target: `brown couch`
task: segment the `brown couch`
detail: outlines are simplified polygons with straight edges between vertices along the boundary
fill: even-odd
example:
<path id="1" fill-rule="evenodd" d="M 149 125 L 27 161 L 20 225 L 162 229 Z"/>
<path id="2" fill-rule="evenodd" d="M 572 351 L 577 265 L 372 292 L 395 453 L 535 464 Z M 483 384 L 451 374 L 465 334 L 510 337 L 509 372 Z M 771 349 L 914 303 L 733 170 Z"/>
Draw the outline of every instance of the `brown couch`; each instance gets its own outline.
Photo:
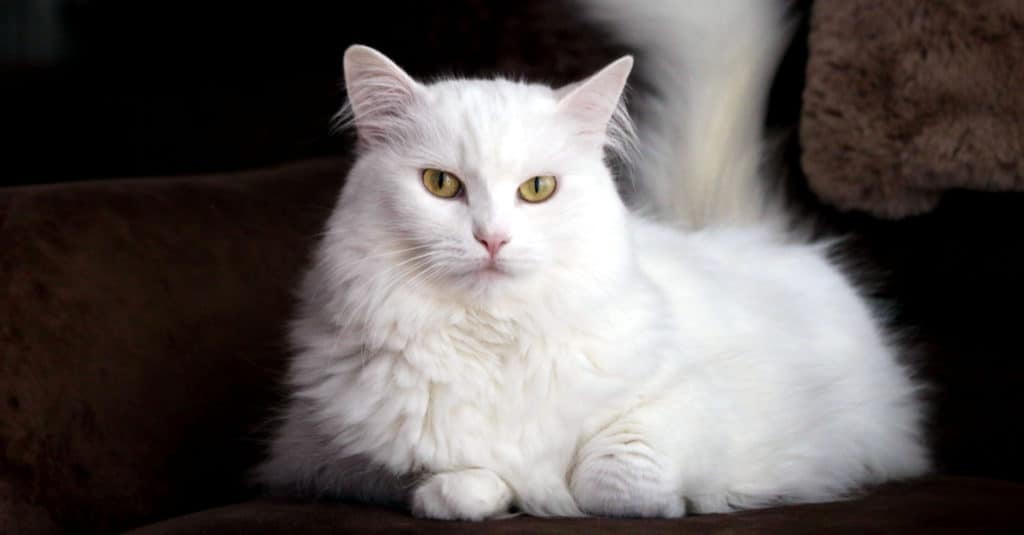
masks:
<path id="1" fill-rule="evenodd" d="M 937 476 L 918 481 L 888 485 L 851 501 L 666 521 L 510 519 L 479 525 L 414 520 L 404 512 L 356 505 L 261 500 L 245 483 L 245 473 L 261 453 L 262 423 L 279 396 L 277 383 L 285 358 L 280 335 L 291 304 L 289 292 L 340 186 L 347 163 L 344 159 L 321 159 L 246 173 L 151 180 L 118 180 L 0 190 L 0 468 L 0 533 L 106 532 L 142 526 L 139 533 L 285 533 L 427 531 L 438 529 L 461 531 L 725 532 L 846 530 L 854 532 L 1000 530 L 1023 526 L 1024 485 L 995 478 Z M 985 465 L 971 465 L 973 455 L 1001 456 L 1001 445 L 973 443 L 992 439 L 992 433 L 956 438 L 972 429 L 962 425 L 945 434 L 961 452 L 939 449 L 946 473 L 985 473 Z M 991 410 L 986 400 L 965 396 L 940 403 L 940 415 L 957 427 L 958 404 L 973 410 Z M 924 366 L 948 387 L 964 389 L 940 367 Z M 984 376 L 996 391 L 1020 377 Z M 966 358 L 936 347 L 925 358 Z M 1000 475 L 1013 478 L 1013 464 L 1007 464 Z"/>

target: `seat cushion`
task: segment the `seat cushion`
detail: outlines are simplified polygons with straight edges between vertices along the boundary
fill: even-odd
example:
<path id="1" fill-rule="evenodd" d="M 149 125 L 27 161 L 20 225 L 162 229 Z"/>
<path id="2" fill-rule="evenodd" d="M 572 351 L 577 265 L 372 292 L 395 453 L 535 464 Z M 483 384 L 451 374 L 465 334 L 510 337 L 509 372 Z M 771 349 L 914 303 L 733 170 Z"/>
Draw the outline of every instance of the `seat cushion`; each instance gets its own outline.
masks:
<path id="1" fill-rule="evenodd" d="M 926 532 L 1005 532 L 1024 529 L 1024 517 L 1019 513 L 1024 504 L 1024 485 L 995 480 L 937 477 L 910 482 L 885 485 L 858 499 L 843 502 L 780 507 L 732 514 L 695 516 L 674 520 L 600 519 L 543 519 L 524 516 L 482 523 L 418 520 L 404 511 L 361 505 L 330 503 L 308 503 L 266 500 L 246 502 L 183 516 L 134 530 L 132 535 L 163 535 L 245 533 L 249 535 L 291 533 L 303 534 L 425 532 L 466 533 L 484 531 L 491 533 L 557 533 L 568 532 L 591 533 L 780 533 L 838 531 L 857 533 Z"/>

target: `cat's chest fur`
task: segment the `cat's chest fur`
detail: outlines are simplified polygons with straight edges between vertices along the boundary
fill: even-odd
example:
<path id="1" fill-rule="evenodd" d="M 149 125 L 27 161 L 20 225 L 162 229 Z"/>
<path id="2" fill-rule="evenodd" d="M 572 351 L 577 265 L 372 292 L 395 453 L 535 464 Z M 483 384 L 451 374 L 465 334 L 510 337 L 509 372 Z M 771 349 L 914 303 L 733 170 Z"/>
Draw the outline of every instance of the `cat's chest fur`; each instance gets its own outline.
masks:
<path id="1" fill-rule="evenodd" d="M 435 306 L 430 317 L 377 319 L 392 322 L 388 346 L 367 350 L 357 357 L 364 363 L 351 370 L 346 381 L 349 402 L 338 405 L 342 422 L 361 443 L 352 445 L 377 461 L 399 471 L 439 471 L 476 466 L 505 466 L 518 471 L 538 462 L 568 465 L 578 441 L 609 416 L 596 409 L 617 396 L 629 396 L 634 383 L 629 377 L 605 368 L 604 363 L 623 361 L 621 354 L 636 352 L 630 337 L 619 338 L 604 325 L 563 323 L 544 329 L 542 318 L 507 310 L 499 314 L 480 309 Z"/>

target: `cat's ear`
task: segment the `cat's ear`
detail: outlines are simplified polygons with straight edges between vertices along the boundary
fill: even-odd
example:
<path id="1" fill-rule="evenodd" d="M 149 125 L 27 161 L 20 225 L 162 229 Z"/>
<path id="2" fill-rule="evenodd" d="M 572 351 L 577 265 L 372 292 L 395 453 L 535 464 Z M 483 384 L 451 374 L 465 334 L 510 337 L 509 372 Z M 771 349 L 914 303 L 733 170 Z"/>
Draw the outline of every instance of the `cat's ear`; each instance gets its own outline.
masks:
<path id="1" fill-rule="evenodd" d="M 361 45 L 351 45 L 344 54 L 344 78 L 353 120 L 361 141 L 368 144 L 373 144 L 386 141 L 406 115 L 407 109 L 415 100 L 423 87 L 386 56 L 372 48 Z"/>
<path id="2" fill-rule="evenodd" d="M 573 117 L 583 125 L 585 134 L 603 136 L 613 115 L 617 108 L 628 77 L 633 65 L 633 57 L 627 55 L 611 63 L 585 80 L 561 88 L 555 91 L 559 99 L 559 109 Z"/>

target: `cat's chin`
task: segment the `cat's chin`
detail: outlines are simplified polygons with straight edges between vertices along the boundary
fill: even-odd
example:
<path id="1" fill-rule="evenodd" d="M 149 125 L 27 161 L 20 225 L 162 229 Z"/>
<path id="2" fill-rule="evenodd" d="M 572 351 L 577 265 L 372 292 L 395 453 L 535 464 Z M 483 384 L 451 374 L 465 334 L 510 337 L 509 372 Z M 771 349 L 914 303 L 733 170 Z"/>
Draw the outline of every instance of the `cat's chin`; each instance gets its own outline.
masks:
<path id="1" fill-rule="evenodd" d="M 486 262 L 472 267 L 459 276 L 459 283 L 471 291 L 488 293 L 493 292 L 516 282 L 520 277 L 506 266 L 499 263 Z"/>
<path id="2" fill-rule="evenodd" d="M 492 285 L 505 283 L 514 278 L 510 272 L 499 264 L 490 263 L 481 266 L 468 273 L 467 276 L 473 285 Z"/>
<path id="3" fill-rule="evenodd" d="M 506 277 L 510 275 L 507 269 L 498 264 L 489 263 L 479 268 L 475 271 L 475 275 L 479 277 L 487 278 Z"/>

